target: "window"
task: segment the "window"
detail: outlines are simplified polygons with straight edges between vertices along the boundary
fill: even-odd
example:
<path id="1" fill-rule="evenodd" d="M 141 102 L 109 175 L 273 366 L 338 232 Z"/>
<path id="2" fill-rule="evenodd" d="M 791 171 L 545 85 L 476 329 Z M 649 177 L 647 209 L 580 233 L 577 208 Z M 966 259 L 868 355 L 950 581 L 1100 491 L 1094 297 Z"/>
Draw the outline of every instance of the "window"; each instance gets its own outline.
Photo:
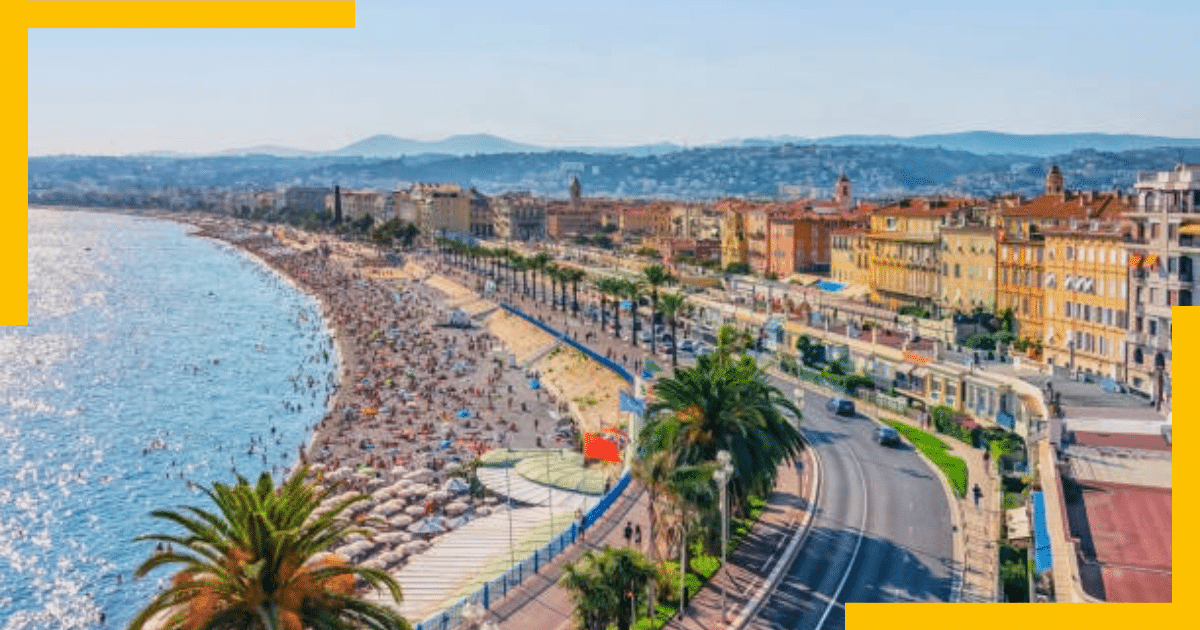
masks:
<path id="1" fill-rule="evenodd" d="M 1074 260 L 1074 251 L 1072 246 L 1066 246 L 1065 251 L 1065 258 L 1068 260 Z"/>
<path id="2" fill-rule="evenodd" d="M 896 230 L 897 223 L 897 219 L 894 217 L 886 217 L 886 229 L 890 231 Z"/>
<path id="3" fill-rule="evenodd" d="M 960 265 L 959 263 L 955 263 L 954 268 L 955 274 L 954 274 L 956 278 L 962 277 L 961 276 L 961 270 Z"/>
<path id="4" fill-rule="evenodd" d="M 987 269 L 987 278 L 989 282 L 994 280 L 994 268 L 990 266 Z"/>
<path id="5" fill-rule="evenodd" d="M 1051 272 L 1046 274 L 1045 287 L 1051 289 L 1056 288 L 1055 278 L 1054 274 Z"/>
<path id="6" fill-rule="evenodd" d="M 1152 336 L 1157 336 L 1158 332 L 1158 322 L 1156 318 L 1150 318 L 1147 320 L 1148 324 L 1148 333 Z"/>

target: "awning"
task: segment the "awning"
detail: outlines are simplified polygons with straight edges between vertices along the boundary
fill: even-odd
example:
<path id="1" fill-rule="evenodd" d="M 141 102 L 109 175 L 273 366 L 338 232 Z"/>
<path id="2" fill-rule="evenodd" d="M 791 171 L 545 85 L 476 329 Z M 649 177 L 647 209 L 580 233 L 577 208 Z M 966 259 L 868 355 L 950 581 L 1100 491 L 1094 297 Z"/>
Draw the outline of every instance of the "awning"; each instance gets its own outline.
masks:
<path id="1" fill-rule="evenodd" d="M 1138 268 L 1142 259 L 1142 256 L 1138 254 L 1131 254 L 1129 258 L 1129 266 L 1132 268 Z"/>
<path id="2" fill-rule="evenodd" d="M 1148 254 L 1145 260 L 1144 267 L 1148 269 L 1154 269 L 1158 261 L 1158 254 Z"/>
<path id="3" fill-rule="evenodd" d="M 918 367 L 909 372 L 910 376 L 914 378 L 927 378 L 930 373 L 928 369 L 922 367 Z"/>
<path id="4" fill-rule="evenodd" d="M 1178 232 L 1181 235 L 1200 235 L 1200 224 L 1193 224 L 1181 226 Z"/>

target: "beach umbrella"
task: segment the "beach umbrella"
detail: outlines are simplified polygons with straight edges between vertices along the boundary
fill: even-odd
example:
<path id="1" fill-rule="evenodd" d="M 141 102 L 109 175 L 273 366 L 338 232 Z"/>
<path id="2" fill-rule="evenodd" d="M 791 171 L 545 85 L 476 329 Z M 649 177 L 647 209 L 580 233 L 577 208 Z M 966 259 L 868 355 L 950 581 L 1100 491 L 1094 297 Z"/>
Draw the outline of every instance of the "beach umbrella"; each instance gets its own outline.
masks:
<path id="1" fill-rule="evenodd" d="M 410 516 L 415 517 L 422 515 L 426 512 L 424 506 L 418 505 L 413 505 L 405 508 L 404 513 Z"/>
<path id="2" fill-rule="evenodd" d="M 426 481 L 432 476 L 432 472 L 427 469 L 418 469 L 407 473 L 403 478 L 414 481 Z"/>
<path id="3" fill-rule="evenodd" d="M 470 485 L 460 478 L 456 477 L 450 479 L 443 485 L 443 489 L 457 493 L 464 492 L 470 489 Z"/>
<path id="4" fill-rule="evenodd" d="M 476 508 L 475 512 L 477 516 L 490 516 L 494 510 L 490 507 L 483 506 L 485 507 L 480 507 Z"/>
<path id="5" fill-rule="evenodd" d="M 450 462 L 443 467 L 443 472 L 450 473 L 456 472 L 462 469 L 462 465 L 457 462 Z"/>
<path id="6" fill-rule="evenodd" d="M 458 517 L 451 520 L 446 523 L 446 527 L 449 529 L 457 529 L 471 520 L 469 516 L 464 515 Z"/>
<path id="7" fill-rule="evenodd" d="M 413 554 L 420 553 L 428 549 L 430 545 L 427 541 L 414 541 L 405 545 L 405 549 L 408 554 Z"/>
<path id="8" fill-rule="evenodd" d="M 447 499 L 451 496 L 450 492 L 446 490 L 436 490 L 426 495 L 431 499 L 438 501 L 443 501 Z"/>
<path id="9" fill-rule="evenodd" d="M 391 518 L 389 522 L 393 527 L 404 528 L 410 525 L 413 521 L 413 517 L 406 514 L 401 514 Z"/>
<path id="10" fill-rule="evenodd" d="M 446 439 L 439 444 L 439 450 L 444 450 L 450 448 L 452 444 L 452 440 Z"/>
<path id="11" fill-rule="evenodd" d="M 408 531 L 413 534 L 436 534 L 444 532 L 446 529 L 444 519 L 434 516 L 422 520 L 409 527 Z"/>
<path id="12" fill-rule="evenodd" d="M 455 516 L 464 513 L 468 508 L 467 504 L 461 501 L 455 501 L 446 505 L 445 508 L 446 513 Z"/>
<path id="13" fill-rule="evenodd" d="M 499 498 L 495 496 L 488 496 L 483 499 L 483 502 L 487 505 L 495 505 L 499 503 Z"/>
<path id="14" fill-rule="evenodd" d="M 471 416 L 471 412 L 467 408 L 462 408 L 457 412 L 458 418 L 468 418 Z"/>
<path id="15" fill-rule="evenodd" d="M 530 388 L 535 390 L 540 388 L 540 382 L 536 379 L 531 379 L 530 378 L 529 383 Z"/>

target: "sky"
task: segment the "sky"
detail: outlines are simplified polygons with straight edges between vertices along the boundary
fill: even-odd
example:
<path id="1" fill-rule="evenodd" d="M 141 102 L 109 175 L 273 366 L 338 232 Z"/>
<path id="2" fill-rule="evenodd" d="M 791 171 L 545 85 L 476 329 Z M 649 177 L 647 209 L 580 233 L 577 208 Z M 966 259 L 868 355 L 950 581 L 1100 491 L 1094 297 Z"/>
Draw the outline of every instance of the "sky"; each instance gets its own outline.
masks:
<path id="1" fill-rule="evenodd" d="M 1098 132 L 1200 137 L 1200 81 L 1190 80 L 1200 60 L 1195 41 L 1195 0 L 1059 0 L 955 1 L 659 0 L 580 2 L 438 0 L 419 3 L 357 0 L 355 29 L 87 30 L 29 29 L 29 154 L 120 154 L 150 151 L 208 152 L 266 144 L 329 151 L 377 133 L 430 141 L 457 134 L 490 133 L 524 143 L 555 146 L 615 146 L 662 142 L 696 145 L 736 138 L 789 135 L 811 138 L 844 134 L 912 135 L 977 130 L 1029 133 Z"/>

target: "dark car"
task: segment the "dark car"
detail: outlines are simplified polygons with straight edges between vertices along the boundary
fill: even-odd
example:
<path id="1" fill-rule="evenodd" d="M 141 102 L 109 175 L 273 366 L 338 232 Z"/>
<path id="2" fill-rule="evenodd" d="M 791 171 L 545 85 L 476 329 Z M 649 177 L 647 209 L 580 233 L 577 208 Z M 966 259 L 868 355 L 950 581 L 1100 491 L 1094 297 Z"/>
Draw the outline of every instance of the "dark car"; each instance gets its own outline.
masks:
<path id="1" fill-rule="evenodd" d="M 895 429 L 891 427 L 877 427 L 874 432 L 874 440 L 881 445 L 896 447 L 900 446 L 901 440 L 899 432 Z"/>
<path id="2" fill-rule="evenodd" d="M 838 398 L 833 398 L 826 405 L 827 411 L 834 414 L 844 416 L 853 416 L 856 414 L 854 403 L 850 400 Z"/>

